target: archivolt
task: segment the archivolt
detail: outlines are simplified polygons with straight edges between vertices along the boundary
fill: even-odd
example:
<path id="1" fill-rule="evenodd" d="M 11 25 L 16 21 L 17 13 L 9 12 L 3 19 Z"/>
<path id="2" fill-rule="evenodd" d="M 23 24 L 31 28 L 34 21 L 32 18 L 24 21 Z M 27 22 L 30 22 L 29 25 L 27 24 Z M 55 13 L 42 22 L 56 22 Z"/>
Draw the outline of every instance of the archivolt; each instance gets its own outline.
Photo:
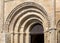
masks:
<path id="1" fill-rule="evenodd" d="M 60 29 L 60 20 L 59 20 L 56 25 L 58 29 L 59 31 Z"/>
<path id="2" fill-rule="evenodd" d="M 25 2 L 21 4 L 14 8 L 8 16 L 6 20 L 6 24 L 5 24 L 5 27 L 8 32 L 10 31 L 11 32 L 12 31 L 13 33 L 15 29 L 18 29 L 18 30 L 21 29 L 22 24 L 24 24 L 26 21 L 27 20 L 34 17 L 39 18 L 36 20 L 36 19 L 32 20 L 33 21 L 36 22 L 37 20 L 40 19 L 40 20 L 42 23 L 46 21 L 48 26 L 48 17 L 46 12 L 44 8 L 38 4 L 33 2 Z M 29 21 L 26 23 L 25 26 L 29 25 L 27 24 Z M 34 20 L 36 20 L 36 21 L 34 21 Z M 32 22 L 31 22 L 32 23 Z M 10 31 L 11 30 L 11 31 Z"/>

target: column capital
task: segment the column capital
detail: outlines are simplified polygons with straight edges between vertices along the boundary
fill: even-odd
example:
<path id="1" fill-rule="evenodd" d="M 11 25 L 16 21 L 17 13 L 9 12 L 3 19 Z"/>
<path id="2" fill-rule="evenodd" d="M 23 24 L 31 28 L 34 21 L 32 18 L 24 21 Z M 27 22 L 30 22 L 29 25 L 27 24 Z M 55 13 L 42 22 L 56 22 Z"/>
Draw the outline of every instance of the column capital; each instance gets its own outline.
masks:
<path id="1" fill-rule="evenodd" d="M 49 28 L 49 32 L 51 30 L 58 30 L 55 28 Z"/>
<path id="2" fill-rule="evenodd" d="M 49 32 L 53 30 L 58 30 L 55 28 L 49 28 L 48 30 L 43 33 Z"/>

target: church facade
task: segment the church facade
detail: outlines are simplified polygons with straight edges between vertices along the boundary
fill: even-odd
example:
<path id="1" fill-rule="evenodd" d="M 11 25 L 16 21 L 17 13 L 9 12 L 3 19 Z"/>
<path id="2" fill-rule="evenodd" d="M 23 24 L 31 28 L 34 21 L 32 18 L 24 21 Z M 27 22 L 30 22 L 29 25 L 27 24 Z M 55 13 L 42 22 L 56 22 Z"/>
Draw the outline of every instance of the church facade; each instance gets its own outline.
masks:
<path id="1" fill-rule="evenodd" d="M 0 43 L 60 43 L 60 3 L 59 5 L 60 1 L 60 0 L 0 0 Z"/>

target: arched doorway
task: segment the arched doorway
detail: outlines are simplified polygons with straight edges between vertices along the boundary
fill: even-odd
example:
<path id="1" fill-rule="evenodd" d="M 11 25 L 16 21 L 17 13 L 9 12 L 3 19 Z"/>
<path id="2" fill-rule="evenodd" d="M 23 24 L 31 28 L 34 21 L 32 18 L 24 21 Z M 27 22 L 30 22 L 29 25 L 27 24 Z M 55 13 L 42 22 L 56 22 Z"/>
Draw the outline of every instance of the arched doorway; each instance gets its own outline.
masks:
<path id="1" fill-rule="evenodd" d="M 38 23 L 37 23 L 33 25 L 32 26 L 30 33 L 30 43 L 44 43 L 44 30 L 42 25 Z"/>
<path id="2" fill-rule="evenodd" d="M 5 23 L 5 30 L 6 30 L 6 32 L 10 33 L 10 36 L 11 36 L 11 43 L 29 43 L 29 36 L 31 36 L 31 39 L 32 39 L 32 37 L 34 37 L 34 35 L 31 34 L 31 35 L 30 35 L 30 32 L 32 33 L 32 32 L 35 32 L 31 30 L 29 32 L 30 26 L 34 23 L 34 24 L 31 29 L 34 28 L 37 25 L 44 27 L 44 31 L 46 31 L 48 29 L 49 25 L 48 25 L 49 23 L 48 23 L 48 17 L 47 14 L 45 10 L 42 6 L 34 2 L 24 2 L 24 3 L 18 5 L 17 7 L 12 10 L 11 13 L 8 16 L 6 20 L 6 23 Z M 37 29 L 37 33 L 38 33 L 38 35 L 37 34 L 35 36 L 39 36 L 40 38 L 41 34 L 40 34 L 40 31 L 38 31 L 39 29 Z M 41 35 L 44 36 L 43 39 L 44 39 L 45 36 L 44 36 L 45 34 Z M 39 23 L 42 22 L 42 25 Z M 35 24 L 36 22 L 37 24 Z M 31 40 L 30 42 L 32 42 Z M 35 29 L 32 29 L 35 30 Z M 43 28 L 42 29 L 43 30 Z M 42 32 L 43 33 L 43 31 Z M 43 26 L 42 25 L 43 25 Z M 39 32 L 39 33 L 38 32 Z M 36 37 L 37 38 L 37 37 Z M 34 39 L 34 38 L 33 38 Z"/>

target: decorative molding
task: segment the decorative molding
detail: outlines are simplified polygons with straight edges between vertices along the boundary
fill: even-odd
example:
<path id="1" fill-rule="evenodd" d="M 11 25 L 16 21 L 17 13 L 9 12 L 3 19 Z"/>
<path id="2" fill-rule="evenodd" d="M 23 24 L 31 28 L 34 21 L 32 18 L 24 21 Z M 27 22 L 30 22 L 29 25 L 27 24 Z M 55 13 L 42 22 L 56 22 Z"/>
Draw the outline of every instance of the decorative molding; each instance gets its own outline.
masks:
<path id="1" fill-rule="evenodd" d="M 22 43 L 23 43 L 23 40 L 21 40 L 21 38 L 23 39 L 23 37 L 25 35 L 21 34 L 21 35 L 18 35 L 18 34 L 20 34 L 20 33 L 24 32 L 24 33 L 28 31 L 27 35 L 29 36 L 29 33 L 30 31 L 29 30 L 30 30 L 30 28 L 28 28 L 30 25 L 33 25 L 32 23 L 36 22 L 40 24 L 42 24 L 44 31 L 45 31 L 45 29 L 49 29 L 49 19 L 46 10 L 42 6 L 38 4 L 33 2 L 24 2 L 24 3 L 18 5 L 18 6 L 13 9 L 8 16 L 6 20 L 6 23 L 5 23 L 5 29 L 7 31 L 7 33 L 14 33 L 12 34 L 13 36 L 10 37 L 14 37 L 12 38 L 13 41 L 12 41 L 13 43 L 16 42 L 16 39 L 14 39 L 16 37 L 15 35 L 17 35 L 18 37 L 17 39 L 18 39 L 18 43 L 19 43 L 19 41 L 22 41 Z M 25 37 L 27 39 L 29 40 L 30 39 Z M 18 34 L 15 34 L 15 33 L 18 33 Z M 22 29 L 21 27 L 23 27 Z M 27 43 L 29 43 L 28 41 Z M 34 18 L 34 17 L 36 17 Z M 25 28 L 27 28 L 25 29 Z M 31 18 L 32 18 L 32 19 Z M 21 37 L 21 38 L 20 38 Z M 24 40 L 25 40 L 25 39 Z M 21 42 L 20 43 L 21 43 Z"/>
<path id="2" fill-rule="evenodd" d="M 36 3 L 32 2 L 25 2 L 21 4 L 20 4 L 12 10 L 10 14 L 8 16 L 6 20 L 6 25 L 5 23 L 6 29 L 7 31 L 7 29 L 10 30 L 8 29 L 11 24 L 12 20 L 14 20 L 15 17 L 18 16 L 15 21 L 14 24 L 13 28 L 15 28 L 16 24 L 19 19 L 21 20 L 21 16 L 22 17 L 26 14 L 30 12 L 35 12 L 35 13 L 39 14 L 45 19 L 46 19 L 49 24 L 49 20 L 47 14 L 47 13 L 44 8 L 40 5 Z M 22 22 L 25 22 L 23 21 L 24 19 L 28 20 L 26 19 L 30 18 L 28 14 L 26 17 L 26 18 L 22 19 L 21 23 Z M 31 16 L 35 17 L 35 16 L 40 18 L 40 16 L 37 15 L 33 16 L 35 14 L 32 13 L 32 16 L 30 13 Z M 17 14 L 21 13 L 20 14 L 20 15 Z M 36 9 L 36 10 L 35 11 L 35 9 Z M 25 10 L 25 11 L 24 12 L 24 10 Z M 23 11 L 23 12 L 22 13 L 22 11 Z M 28 17 L 28 18 L 27 18 L 27 17 Z M 41 19 L 42 19 L 42 18 L 41 18 Z"/>
<path id="3" fill-rule="evenodd" d="M 58 30 L 56 28 L 53 28 L 49 29 L 43 33 L 50 32 L 53 30 Z"/>
<path id="4" fill-rule="evenodd" d="M 58 21 L 56 26 L 58 27 L 56 28 L 60 28 L 60 20 Z"/>

